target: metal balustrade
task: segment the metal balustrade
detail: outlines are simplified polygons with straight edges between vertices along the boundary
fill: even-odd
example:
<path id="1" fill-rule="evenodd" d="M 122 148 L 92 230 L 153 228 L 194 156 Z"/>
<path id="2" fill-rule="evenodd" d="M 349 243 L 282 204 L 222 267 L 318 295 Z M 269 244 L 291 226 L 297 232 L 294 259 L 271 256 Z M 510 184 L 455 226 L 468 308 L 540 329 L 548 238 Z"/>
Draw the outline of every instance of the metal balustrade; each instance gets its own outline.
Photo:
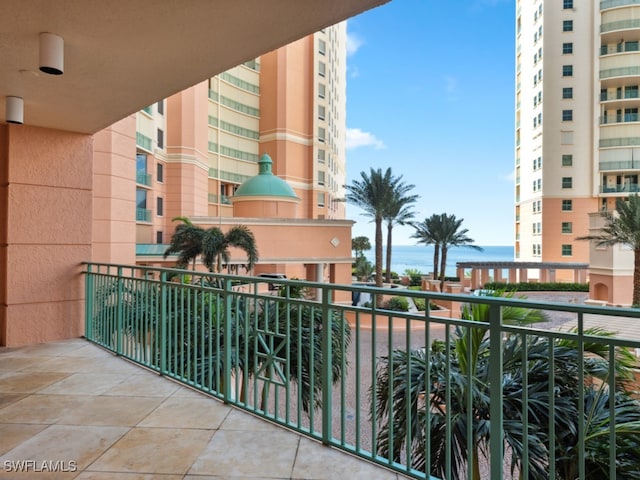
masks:
<path id="1" fill-rule="evenodd" d="M 622 455 L 628 455 L 626 431 L 639 426 L 628 419 L 631 410 L 640 412 L 640 404 L 618 389 L 633 378 L 621 376 L 621 358 L 631 362 L 640 341 L 625 334 L 608 335 L 597 326 L 620 331 L 640 320 L 640 310 L 538 302 L 512 298 L 457 295 L 399 289 L 281 280 L 278 295 L 260 278 L 146 267 L 91 263 L 85 265 L 87 339 L 146 367 L 314 439 L 416 478 L 511 478 L 561 478 L 547 472 L 572 467 L 576 478 L 585 479 L 596 455 L 609 478 L 615 478 Z M 516 323 L 538 309 L 571 322 L 575 329 L 553 330 L 545 323 Z M 406 312 L 386 310 L 384 300 L 390 297 L 404 297 L 410 305 L 424 305 L 424 311 L 412 307 Z M 601 406 L 598 428 L 591 422 L 595 403 Z M 626 400 L 624 419 L 616 405 Z M 436 465 L 429 474 L 424 465 Z M 465 311 L 462 319 L 452 312 Z M 450 309 L 436 309 L 437 303 Z"/>

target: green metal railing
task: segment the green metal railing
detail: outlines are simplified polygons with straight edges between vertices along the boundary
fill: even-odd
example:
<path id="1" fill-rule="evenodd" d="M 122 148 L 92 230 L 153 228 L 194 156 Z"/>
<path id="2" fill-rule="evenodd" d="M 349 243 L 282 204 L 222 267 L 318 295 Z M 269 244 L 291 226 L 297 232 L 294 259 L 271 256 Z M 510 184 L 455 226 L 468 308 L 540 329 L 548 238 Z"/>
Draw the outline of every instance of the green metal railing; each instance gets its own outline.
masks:
<path id="1" fill-rule="evenodd" d="M 630 376 L 622 378 L 621 359 L 633 364 L 640 341 L 620 335 L 608 336 L 598 326 L 622 330 L 631 322 L 640 322 L 640 310 L 538 302 L 512 298 L 454 295 L 399 289 L 314 283 L 278 279 L 275 291 L 267 286 L 273 279 L 211 274 L 181 270 L 92 263 L 85 266 L 86 306 L 85 338 L 124 357 L 220 399 L 317 440 L 418 479 L 503 479 L 508 471 L 516 478 L 557 478 L 549 473 L 570 467 L 583 480 L 597 457 L 606 478 L 615 478 L 623 455 L 634 455 L 627 450 L 628 431 L 640 426 L 640 403 L 629 398 L 622 418 L 617 407 Z M 575 329 L 553 329 L 545 323 L 514 324 L 515 312 L 528 314 L 540 310 L 574 324 Z M 424 305 L 425 310 L 389 311 L 383 300 L 391 296 L 406 298 L 410 305 Z M 603 405 L 597 433 L 591 420 L 596 399 Z M 638 424 L 629 421 L 630 410 L 637 411 Z M 450 312 L 466 312 L 460 319 Z M 448 306 L 449 310 L 436 309 L 436 304 Z"/>

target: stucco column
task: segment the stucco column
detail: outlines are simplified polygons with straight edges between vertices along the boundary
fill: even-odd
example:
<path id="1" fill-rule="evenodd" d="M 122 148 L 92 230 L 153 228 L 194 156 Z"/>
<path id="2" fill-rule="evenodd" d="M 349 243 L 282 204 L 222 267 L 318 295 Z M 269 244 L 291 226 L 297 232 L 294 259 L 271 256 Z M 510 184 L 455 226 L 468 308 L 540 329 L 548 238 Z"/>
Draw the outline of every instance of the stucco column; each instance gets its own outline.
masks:
<path id="1" fill-rule="evenodd" d="M 93 165 L 92 160 L 93 136 L 20 125 L 0 125 L 0 314 L 0 345 L 13 346 L 77 337 L 83 333 L 84 288 L 81 263 L 91 259 Z"/>

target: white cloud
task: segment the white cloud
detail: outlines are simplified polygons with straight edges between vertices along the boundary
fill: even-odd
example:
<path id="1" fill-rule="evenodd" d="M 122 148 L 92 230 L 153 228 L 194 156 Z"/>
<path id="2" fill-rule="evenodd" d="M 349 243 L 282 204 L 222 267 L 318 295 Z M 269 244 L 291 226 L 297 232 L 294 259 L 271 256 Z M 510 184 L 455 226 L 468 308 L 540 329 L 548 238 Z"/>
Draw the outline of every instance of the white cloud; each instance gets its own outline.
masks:
<path id="1" fill-rule="evenodd" d="M 373 147 L 376 149 L 384 149 L 385 147 L 384 143 L 369 132 L 365 132 L 357 128 L 347 128 L 346 133 L 346 149 L 353 149 L 361 147 Z"/>
<path id="2" fill-rule="evenodd" d="M 515 171 L 512 171 L 508 174 L 502 175 L 502 180 L 504 180 L 510 183 L 513 183 L 515 180 Z"/>
<path id="3" fill-rule="evenodd" d="M 364 43 L 364 40 L 356 34 L 347 32 L 347 55 L 350 56 L 354 55 Z"/>
<path id="4" fill-rule="evenodd" d="M 353 67 L 349 67 L 348 65 L 347 71 L 348 69 L 349 78 L 356 78 L 360 76 L 360 74 L 359 70 L 357 66 Z"/>

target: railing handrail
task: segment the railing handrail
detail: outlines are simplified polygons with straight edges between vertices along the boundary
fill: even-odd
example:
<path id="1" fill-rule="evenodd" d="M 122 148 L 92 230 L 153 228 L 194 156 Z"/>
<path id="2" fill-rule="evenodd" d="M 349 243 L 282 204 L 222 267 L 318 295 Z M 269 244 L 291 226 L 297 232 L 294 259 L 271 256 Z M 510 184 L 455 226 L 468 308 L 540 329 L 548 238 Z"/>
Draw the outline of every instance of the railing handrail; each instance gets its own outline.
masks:
<path id="1" fill-rule="evenodd" d="M 441 414 L 428 408 L 440 388 L 448 398 L 443 416 L 450 422 L 449 406 L 458 401 L 472 408 L 478 398 L 470 389 L 466 403 L 453 396 L 449 373 L 437 382 L 431 376 L 438 373 L 434 340 L 442 338 L 443 359 L 450 363 L 455 344 L 450 341 L 457 335 L 472 337 L 476 332 L 490 344 L 485 359 L 488 373 L 482 384 L 490 406 L 490 431 L 485 446 L 490 455 L 485 475 L 501 480 L 505 458 L 504 407 L 506 358 L 505 342 L 510 338 L 523 342 L 544 339 L 551 349 L 558 341 L 576 345 L 578 356 L 577 371 L 582 385 L 589 374 L 584 359 L 586 345 L 593 344 L 609 350 L 610 361 L 618 348 L 640 349 L 640 339 L 606 336 L 602 331 L 585 329 L 589 316 L 640 319 L 640 309 L 606 307 L 524 299 L 444 293 L 362 285 L 329 284 L 319 282 L 225 274 L 170 268 L 91 262 L 82 263 L 86 281 L 85 337 L 123 356 L 220 399 L 328 444 L 418 479 L 435 478 L 413 468 L 410 448 L 406 460 L 382 452 L 387 434 L 389 444 L 394 445 L 395 428 L 385 429 L 384 418 L 417 419 L 419 425 L 431 425 L 430 418 Z M 424 388 L 433 393 L 411 391 L 410 398 L 418 394 L 414 408 L 410 402 L 405 409 L 392 405 L 387 415 L 372 403 L 371 410 L 364 408 L 370 390 L 373 400 L 393 394 L 385 390 L 382 374 L 386 372 L 389 390 L 394 388 L 395 380 L 404 370 L 409 379 L 419 366 L 408 362 L 412 354 L 426 356 Z M 526 326 L 506 323 L 506 310 L 560 312 L 576 318 L 576 329 L 551 330 L 537 324 Z M 431 302 L 441 302 L 488 309 L 487 318 L 452 318 L 432 309 Z M 381 297 L 400 296 L 425 302 L 425 311 L 396 312 L 377 302 Z M 585 457 L 585 432 L 582 422 L 577 422 L 578 463 L 584 479 Z M 344 300 L 345 292 L 369 294 L 371 306 L 355 306 Z M 259 286 L 274 281 L 283 286 L 282 297 Z M 295 297 L 295 288 L 316 292 L 315 300 Z M 477 373 L 447 364 L 447 369 L 460 368 L 460 379 L 472 380 Z M 522 403 L 527 406 L 528 373 L 523 373 Z M 395 353 L 406 359 L 406 369 L 395 371 Z M 584 413 L 585 391 L 577 393 L 578 413 Z M 448 454 L 448 479 L 458 459 Z M 475 422 L 471 408 L 461 414 L 466 422 Z M 416 438 L 409 431 L 400 440 L 412 445 Z M 469 461 L 473 461 L 474 443 L 467 438 Z M 304 391 L 311 395 L 311 409 L 305 409 Z M 551 362 L 549 374 L 553 380 L 558 365 Z M 522 351 L 520 362 L 533 362 Z M 615 414 L 610 410 L 609 421 L 615 425 Z M 435 432 L 426 429 L 423 434 L 430 438 Z M 557 391 L 552 379 L 548 392 Z M 562 401 L 553 394 L 550 402 Z"/>

